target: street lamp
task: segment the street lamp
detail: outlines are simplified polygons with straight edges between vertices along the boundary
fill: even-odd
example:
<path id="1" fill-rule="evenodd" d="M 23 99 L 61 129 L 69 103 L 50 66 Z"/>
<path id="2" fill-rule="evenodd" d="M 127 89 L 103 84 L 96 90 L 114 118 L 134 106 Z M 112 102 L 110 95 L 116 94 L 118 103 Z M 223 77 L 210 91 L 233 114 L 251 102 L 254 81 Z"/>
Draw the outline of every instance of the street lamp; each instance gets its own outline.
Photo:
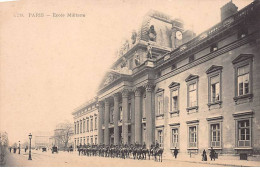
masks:
<path id="1" fill-rule="evenodd" d="M 28 160 L 32 160 L 31 155 L 31 144 L 32 134 L 30 132 L 29 137 L 30 142 L 29 149 L 29 156 Z"/>
<path id="2" fill-rule="evenodd" d="M 20 154 L 20 140 L 19 143 L 19 150 L 18 154 Z"/>

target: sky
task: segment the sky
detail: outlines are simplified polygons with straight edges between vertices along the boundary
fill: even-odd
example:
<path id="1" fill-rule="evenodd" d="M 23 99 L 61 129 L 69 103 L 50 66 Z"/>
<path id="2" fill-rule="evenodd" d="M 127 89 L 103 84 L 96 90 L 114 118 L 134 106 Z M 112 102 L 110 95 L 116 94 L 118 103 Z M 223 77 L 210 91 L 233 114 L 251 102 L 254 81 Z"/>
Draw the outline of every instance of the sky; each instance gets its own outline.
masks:
<path id="1" fill-rule="evenodd" d="M 133 0 L 129 1 L 125 0 L 98 0 L 94 1 L 86 0 L 19 0 L 21 1 L 0 2 L 0 131 L 4 131 L 8 132 L 10 144 L 19 141 L 23 141 L 27 140 L 29 132 L 46 131 L 52 132 L 56 125 L 64 121 L 68 121 L 73 122 L 72 112 L 79 106 L 86 102 L 95 96 L 99 85 L 104 75 L 116 58 L 115 54 L 122 44 L 123 40 L 130 37 L 132 30 L 139 28 L 144 15 L 151 9 L 157 10 L 165 13 L 175 18 L 181 18 L 184 22 L 187 29 L 189 28 L 198 34 L 216 24 L 220 21 L 220 7 L 231 0 L 141 0 Z M 74 18 L 62 17 L 52 17 L 53 13 L 58 14 L 76 13 L 81 14 L 85 14 L 85 17 Z M 252 0 L 232 0 L 240 9 L 252 2 Z M 45 17 L 29 17 L 29 13 L 44 13 Z"/>

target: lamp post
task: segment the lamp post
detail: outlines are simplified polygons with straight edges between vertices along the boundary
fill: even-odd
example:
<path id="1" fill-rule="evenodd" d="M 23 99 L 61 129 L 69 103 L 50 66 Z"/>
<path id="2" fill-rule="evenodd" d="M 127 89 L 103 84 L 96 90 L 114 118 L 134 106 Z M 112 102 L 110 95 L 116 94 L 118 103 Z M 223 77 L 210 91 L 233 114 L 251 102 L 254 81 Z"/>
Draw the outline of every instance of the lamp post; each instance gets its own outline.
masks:
<path id="1" fill-rule="evenodd" d="M 30 142 L 29 147 L 29 156 L 28 160 L 32 160 L 31 155 L 31 144 L 32 134 L 30 132 L 29 137 Z"/>
<path id="2" fill-rule="evenodd" d="M 18 154 L 20 154 L 20 140 L 19 143 L 19 150 Z"/>

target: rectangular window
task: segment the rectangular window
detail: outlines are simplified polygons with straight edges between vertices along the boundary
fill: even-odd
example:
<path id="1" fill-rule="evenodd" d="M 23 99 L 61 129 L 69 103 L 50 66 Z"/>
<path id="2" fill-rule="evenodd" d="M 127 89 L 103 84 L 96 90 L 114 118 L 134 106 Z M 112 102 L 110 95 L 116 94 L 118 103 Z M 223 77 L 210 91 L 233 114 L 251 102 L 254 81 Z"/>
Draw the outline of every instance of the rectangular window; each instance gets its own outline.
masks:
<path id="1" fill-rule="evenodd" d="M 87 132 L 89 132 L 89 119 L 87 119 Z"/>
<path id="2" fill-rule="evenodd" d="M 173 111 L 178 111 L 178 89 L 177 89 L 173 91 L 172 92 L 172 111 L 175 112 Z"/>
<path id="3" fill-rule="evenodd" d="M 83 119 L 83 134 L 85 131 L 85 119 Z"/>
<path id="4" fill-rule="evenodd" d="M 174 129 L 172 129 L 172 138 L 171 139 L 172 147 L 178 147 L 178 129 L 176 128 Z"/>
<path id="5" fill-rule="evenodd" d="M 97 128 L 97 117 L 95 117 L 95 131 Z"/>
<path id="6" fill-rule="evenodd" d="M 80 133 L 82 133 L 82 120 L 80 120 Z"/>
<path id="7" fill-rule="evenodd" d="M 197 147 L 197 127 L 195 126 L 191 126 L 193 127 L 189 127 L 189 146 L 190 148 Z"/>
<path id="8" fill-rule="evenodd" d="M 89 144 L 89 137 L 87 137 L 87 144 Z"/>
<path id="9" fill-rule="evenodd" d="M 194 84 L 190 84 L 189 87 L 189 99 L 188 104 L 189 102 L 189 107 L 192 107 L 197 106 L 197 83 L 192 83 Z"/>
<path id="10" fill-rule="evenodd" d="M 95 144 L 97 144 L 97 137 L 95 137 Z"/>
<path id="11" fill-rule="evenodd" d="M 83 144 L 87 144 L 85 142 L 85 136 L 83 139 Z"/>
<path id="12" fill-rule="evenodd" d="M 93 131 L 93 118 L 91 118 L 91 122 L 90 127 L 91 125 L 90 129 L 91 127 L 91 131 Z"/>
<path id="13" fill-rule="evenodd" d="M 211 103 L 214 103 L 220 101 L 220 80 L 219 75 L 217 76 L 211 77 L 210 80 L 211 96 Z"/>
<path id="14" fill-rule="evenodd" d="M 93 144 L 93 137 L 91 137 L 91 144 Z"/>
<path id="15" fill-rule="evenodd" d="M 249 81 L 250 83 L 249 78 L 249 65 L 245 65 L 247 66 L 240 67 L 238 68 L 237 73 L 237 84 L 238 96 L 240 96 L 244 95 L 249 94 Z"/>
<path id="16" fill-rule="evenodd" d="M 245 147 L 250 146 L 251 141 L 250 132 L 250 125 L 249 120 L 240 120 L 242 121 L 238 121 L 238 146 L 241 147 Z"/>
<path id="17" fill-rule="evenodd" d="M 216 124 L 212 124 L 210 125 L 211 133 L 211 147 L 220 147 L 221 145 L 220 146 L 221 142 L 221 137 L 220 124 L 218 123 Z"/>
<path id="18" fill-rule="evenodd" d="M 77 134 L 79 134 L 79 122 L 77 122 Z"/>
<path id="19" fill-rule="evenodd" d="M 159 146 L 162 147 L 163 147 L 163 130 L 158 130 L 158 138 Z"/>
<path id="20" fill-rule="evenodd" d="M 163 103 L 163 94 L 158 94 L 157 97 L 157 115 L 162 115 L 163 113 L 163 106 L 164 108 Z"/>

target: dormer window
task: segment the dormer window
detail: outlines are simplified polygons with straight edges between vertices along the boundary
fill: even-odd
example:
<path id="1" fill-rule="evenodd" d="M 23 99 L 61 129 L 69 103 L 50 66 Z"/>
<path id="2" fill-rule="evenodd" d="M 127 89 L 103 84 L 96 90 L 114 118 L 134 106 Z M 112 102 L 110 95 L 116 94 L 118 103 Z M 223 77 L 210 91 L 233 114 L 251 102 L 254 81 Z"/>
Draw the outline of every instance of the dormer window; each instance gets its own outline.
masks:
<path id="1" fill-rule="evenodd" d="M 218 50 L 218 47 L 216 43 L 214 44 L 212 44 L 210 48 L 210 52 L 214 52 L 214 51 Z"/>
<path id="2" fill-rule="evenodd" d="M 171 70 L 175 70 L 177 68 L 176 64 L 174 64 L 171 66 Z"/>
<path id="3" fill-rule="evenodd" d="M 238 39 L 243 38 L 247 35 L 248 35 L 248 29 L 246 28 L 241 28 L 238 32 Z"/>
<path id="4" fill-rule="evenodd" d="M 189 63 L 193 62 L 195 60 L 195 56 L 193 55 L 189 57 Z"/>

